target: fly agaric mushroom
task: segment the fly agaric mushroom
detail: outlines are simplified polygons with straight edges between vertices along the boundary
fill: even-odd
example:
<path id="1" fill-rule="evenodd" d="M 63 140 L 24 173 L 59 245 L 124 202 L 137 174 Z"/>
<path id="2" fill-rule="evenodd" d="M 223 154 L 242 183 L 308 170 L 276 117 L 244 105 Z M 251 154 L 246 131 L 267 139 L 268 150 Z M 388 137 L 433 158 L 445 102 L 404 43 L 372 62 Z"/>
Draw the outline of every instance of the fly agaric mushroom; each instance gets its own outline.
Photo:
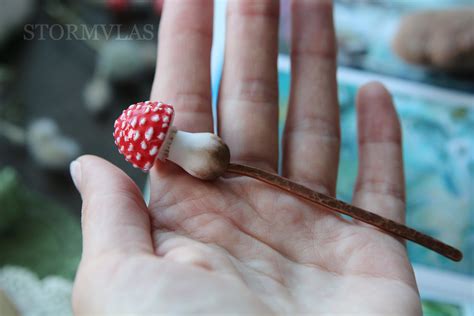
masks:
<path id="1" fill-rule="evenodd" d="M 210 133 L 199 133 L 193 134 L 180 131 L 171 126 L 174 116 L 174 111 L 172 106 L 158 102 L 147 101 L 134 104 L 124 111 L 114 124 L 115 130 L 113 134 L 120 153 L 137 168 L 147 171 L 151 168 L 157 157 L 162 160 L 170 160 L 179 165 L 190 174 L 201 179 L 208 180 L 217 178 L 227 172 L 238 175 L 245 176 L 264 182 L 306 200 L 317 204 L 326 209 L 350 216 L 365 223 L 373 225 L 386 232 L 415 242 L 439 253 L 455 261 L 460 261 L 463 255 L 459 250 L 440 241 L 404 225 L 371 212 L 357 207 L 318 192 L 278 175 L 253 167 L 229 162 L 230 156 L 228 148 L 219 137 Z"/>
<path id="2" fill-rule="evenodd" d="M 146 101 L 130 105 L 116 120 L 114 124 L 115 129 L 113 135 L 119 151 L 135 168 L 139 168 L 146 172 L 150 170 L 157 158 L 163 161 L 170 160 L 180 166 L 191 175 L 204 180 L 212 180 L 222 175 L 228 167 L 230 155 L 227 145 L 217 136 L 211 133 L 190 133 L 177 130 L 172 125 L 175 113 L 174 108 L 170 105 L 159 102 Z"/>

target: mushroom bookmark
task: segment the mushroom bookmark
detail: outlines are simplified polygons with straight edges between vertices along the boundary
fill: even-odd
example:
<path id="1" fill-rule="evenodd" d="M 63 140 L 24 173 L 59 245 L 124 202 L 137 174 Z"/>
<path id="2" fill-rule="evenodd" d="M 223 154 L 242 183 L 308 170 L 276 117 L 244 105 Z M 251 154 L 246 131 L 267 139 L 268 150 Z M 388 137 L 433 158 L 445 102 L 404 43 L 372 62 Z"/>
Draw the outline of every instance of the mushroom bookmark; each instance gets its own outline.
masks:
<path id="1" fill-rule="evenodd" d="M 326 209 L 347 215 L 353 218 L 374 226 L 395 236 L 410 240 L 436 252 L 454 261 L 460 261 L 463 255 L 459 250 L 414 229 L 371 212 L 317 192 L 283 177 L 252 167 L 238 164 L 230 163 L 230 153 L 226 144 L 217 136 L 211 133 L 190 133 L 177 130 L 172 124 L 175 113 L 171 105 L 158 102 L 147 101 L 133 104 L 120 115 L 115 122 L 113 135 L 119 151 L 134 167 L 149 171 L 157 158 L 163 161 L 169 160 L 180 166 L 192 176 L 205 180 L 212 180 L 221 176 L 225 173 L 231 173 L 251 177 L 304 199 L 317 204 Z"/>

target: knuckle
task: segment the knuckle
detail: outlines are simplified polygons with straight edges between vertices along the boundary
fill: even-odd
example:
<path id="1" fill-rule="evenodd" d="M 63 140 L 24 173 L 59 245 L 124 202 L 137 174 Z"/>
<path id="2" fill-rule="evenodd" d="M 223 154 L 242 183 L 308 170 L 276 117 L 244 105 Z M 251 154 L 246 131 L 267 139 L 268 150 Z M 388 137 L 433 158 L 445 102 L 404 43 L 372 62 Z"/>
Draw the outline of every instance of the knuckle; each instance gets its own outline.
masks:
<path id="1" fill-rule="evenodd" d="M 365 136 L 362 134 L 359 138 L 358 142 L 360 147 L 366 147 L 375 145 L 380 146 L 394 147 L 395 148 L 401 147 L 402 143 L 402 139 L 401 134 L 397 135 L 392 136 L 394 137 L 389 137 L 381 135 L 370 135 L 370 137 Z"/>
<path id="2" fill-rule="evenodd" d="M 235 96 L 234 100 L 253 104 L 270 104 L 275 106 L 278 99 L 278 90 L 277 85 L 275 81 L 262 78 L 246 78 L 241 80 L 239 85 L 236 90 Z"/>
<path id="3" fill-rule="evenodd" d="M 330 41 L 321 41 L 319 42 L 309 43 L 303 46 L 291 48 L 291 56 L 292 60 L 303 59 L 315 59 L 331 61 L 336 58 L 336 49 L 334 44 L 330 44 Z"/>
<path id="4" fill-rule="evenodd" d="M 370 177 L 358 180 L 355 187 L 354 195 L 361 193 L 367 193 L 396 198 L 398 200 L 404 202 L 405 198 L 405 190 L 401 186 L 391 182 L 385 179 L 381 179 L 374 177 Z"/>
<path id="5" fill-rule="evenodd" d="M 211 100 L 210 92 L 200 91 L 191 91 L 189 92 L 177 92 L 171 100 L 176 107 L 179 108 L 180 112 L 191 113 L 206 113 L 206 114 L 210 112 Z"/>
<path id="6" fill-rule="evenodd" d="M 297 167 L 291 172 L 287 172 L 288 176 L 292 179 L 296 179 L 299 183 L 317 191 L 317 192 L 331 196 L 334 196 L 335 190 L 335 182 L 328 177 L 324 177 L 318 176 L 312 173 L 309 173 L 307 169 L 303 168 L 299 169 Z M 335 179 L 335 176 L 331 177 Z"/>
<path id="7" fill-rule="evenodd" d="M 339 124 L 335 120 L 328 118 L 322 116 L 316 113 L 312 112 L 308 112 L 303 114 L 298 120 L 292 120 L 293 123 L 289 123 L 286 129 L 287 135 L 295 134 L 299 134 L 314 135 L 320 138 L 324 138 L 332 142 L 340 143 L 340 129 Z"/>

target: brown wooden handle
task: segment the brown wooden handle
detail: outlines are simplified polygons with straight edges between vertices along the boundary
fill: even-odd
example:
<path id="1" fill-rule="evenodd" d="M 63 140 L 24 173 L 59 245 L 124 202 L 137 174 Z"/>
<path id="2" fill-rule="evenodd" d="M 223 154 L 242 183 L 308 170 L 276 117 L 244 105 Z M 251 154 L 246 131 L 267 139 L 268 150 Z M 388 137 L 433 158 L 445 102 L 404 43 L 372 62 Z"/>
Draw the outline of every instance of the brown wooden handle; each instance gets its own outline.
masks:
<path id="1" fill-rule="evenodd" d="M 244 165 L 230 163 L 226 172 L 250 177 L 266 183 L 324 207 L 324 208 L 344 214 L 368 224 L 372 225 L 384 231 L 394 235 L 414 242 L 438 253 L 454 261 L 458 261 L 462 260 L 463 255 L 461 251 L 434 238 L 404 225 L 371 212 L 317 192 L 283 177 L 260 169 Z"/>

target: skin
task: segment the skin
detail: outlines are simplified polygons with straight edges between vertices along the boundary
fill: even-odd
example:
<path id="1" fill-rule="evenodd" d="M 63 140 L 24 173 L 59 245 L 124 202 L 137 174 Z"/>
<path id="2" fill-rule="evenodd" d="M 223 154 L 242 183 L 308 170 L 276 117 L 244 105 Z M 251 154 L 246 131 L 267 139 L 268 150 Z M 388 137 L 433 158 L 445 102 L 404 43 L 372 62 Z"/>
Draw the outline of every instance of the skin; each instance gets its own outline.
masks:
<path id="1" fill-rule="evenodd" d="M 83 200 L 83 255 L 73 290 L 73 307 L 76 314 L 178 314 L 182 313 L 213 314 L 337 314 L 410 315 L 422 314 L 415 278 L 403 242 L 383 233 L 375 228 L 328 212 L 255 180 L 243 177 L 224 177 L 210 183 L 193 178 L 171 163 L 155 165 L 150 174 L 151 200 L 147 206 L 133 181 L 115 166 L 97 157 L 83 156 L 70 166 L 74 180 Z M 340 139 L 335 70 L 335 45 L 331 3 L 327 1 L 300 0 L 293 3 L 292 78 L 290 109 L 284 134 L 283 175 L 329 195 L 335 194 Z M 218 108 L 219 134 L 230 147 L 232 160 L 275 171 L 278 159 L 277 125 L 278 107 L 276 58 L 277 50 L 278 1 L 229 0 L 228 12 L 226 55 Z M 210 80 L 210 51 L 212 35 L 212 1 L 196 0 L 165 1 L 159 37 L 159 57 L 151 99 L 173 103 L 176 109 L 176 127 L 186 131 L 212 131 Z M 359 170 L 353 203 L 399 222 L 404 222 L 404 184 L 399 121 L 388 92 L 380 83 L 368 83 L 359 90 L 357 101 L 359 140 Z"/>

